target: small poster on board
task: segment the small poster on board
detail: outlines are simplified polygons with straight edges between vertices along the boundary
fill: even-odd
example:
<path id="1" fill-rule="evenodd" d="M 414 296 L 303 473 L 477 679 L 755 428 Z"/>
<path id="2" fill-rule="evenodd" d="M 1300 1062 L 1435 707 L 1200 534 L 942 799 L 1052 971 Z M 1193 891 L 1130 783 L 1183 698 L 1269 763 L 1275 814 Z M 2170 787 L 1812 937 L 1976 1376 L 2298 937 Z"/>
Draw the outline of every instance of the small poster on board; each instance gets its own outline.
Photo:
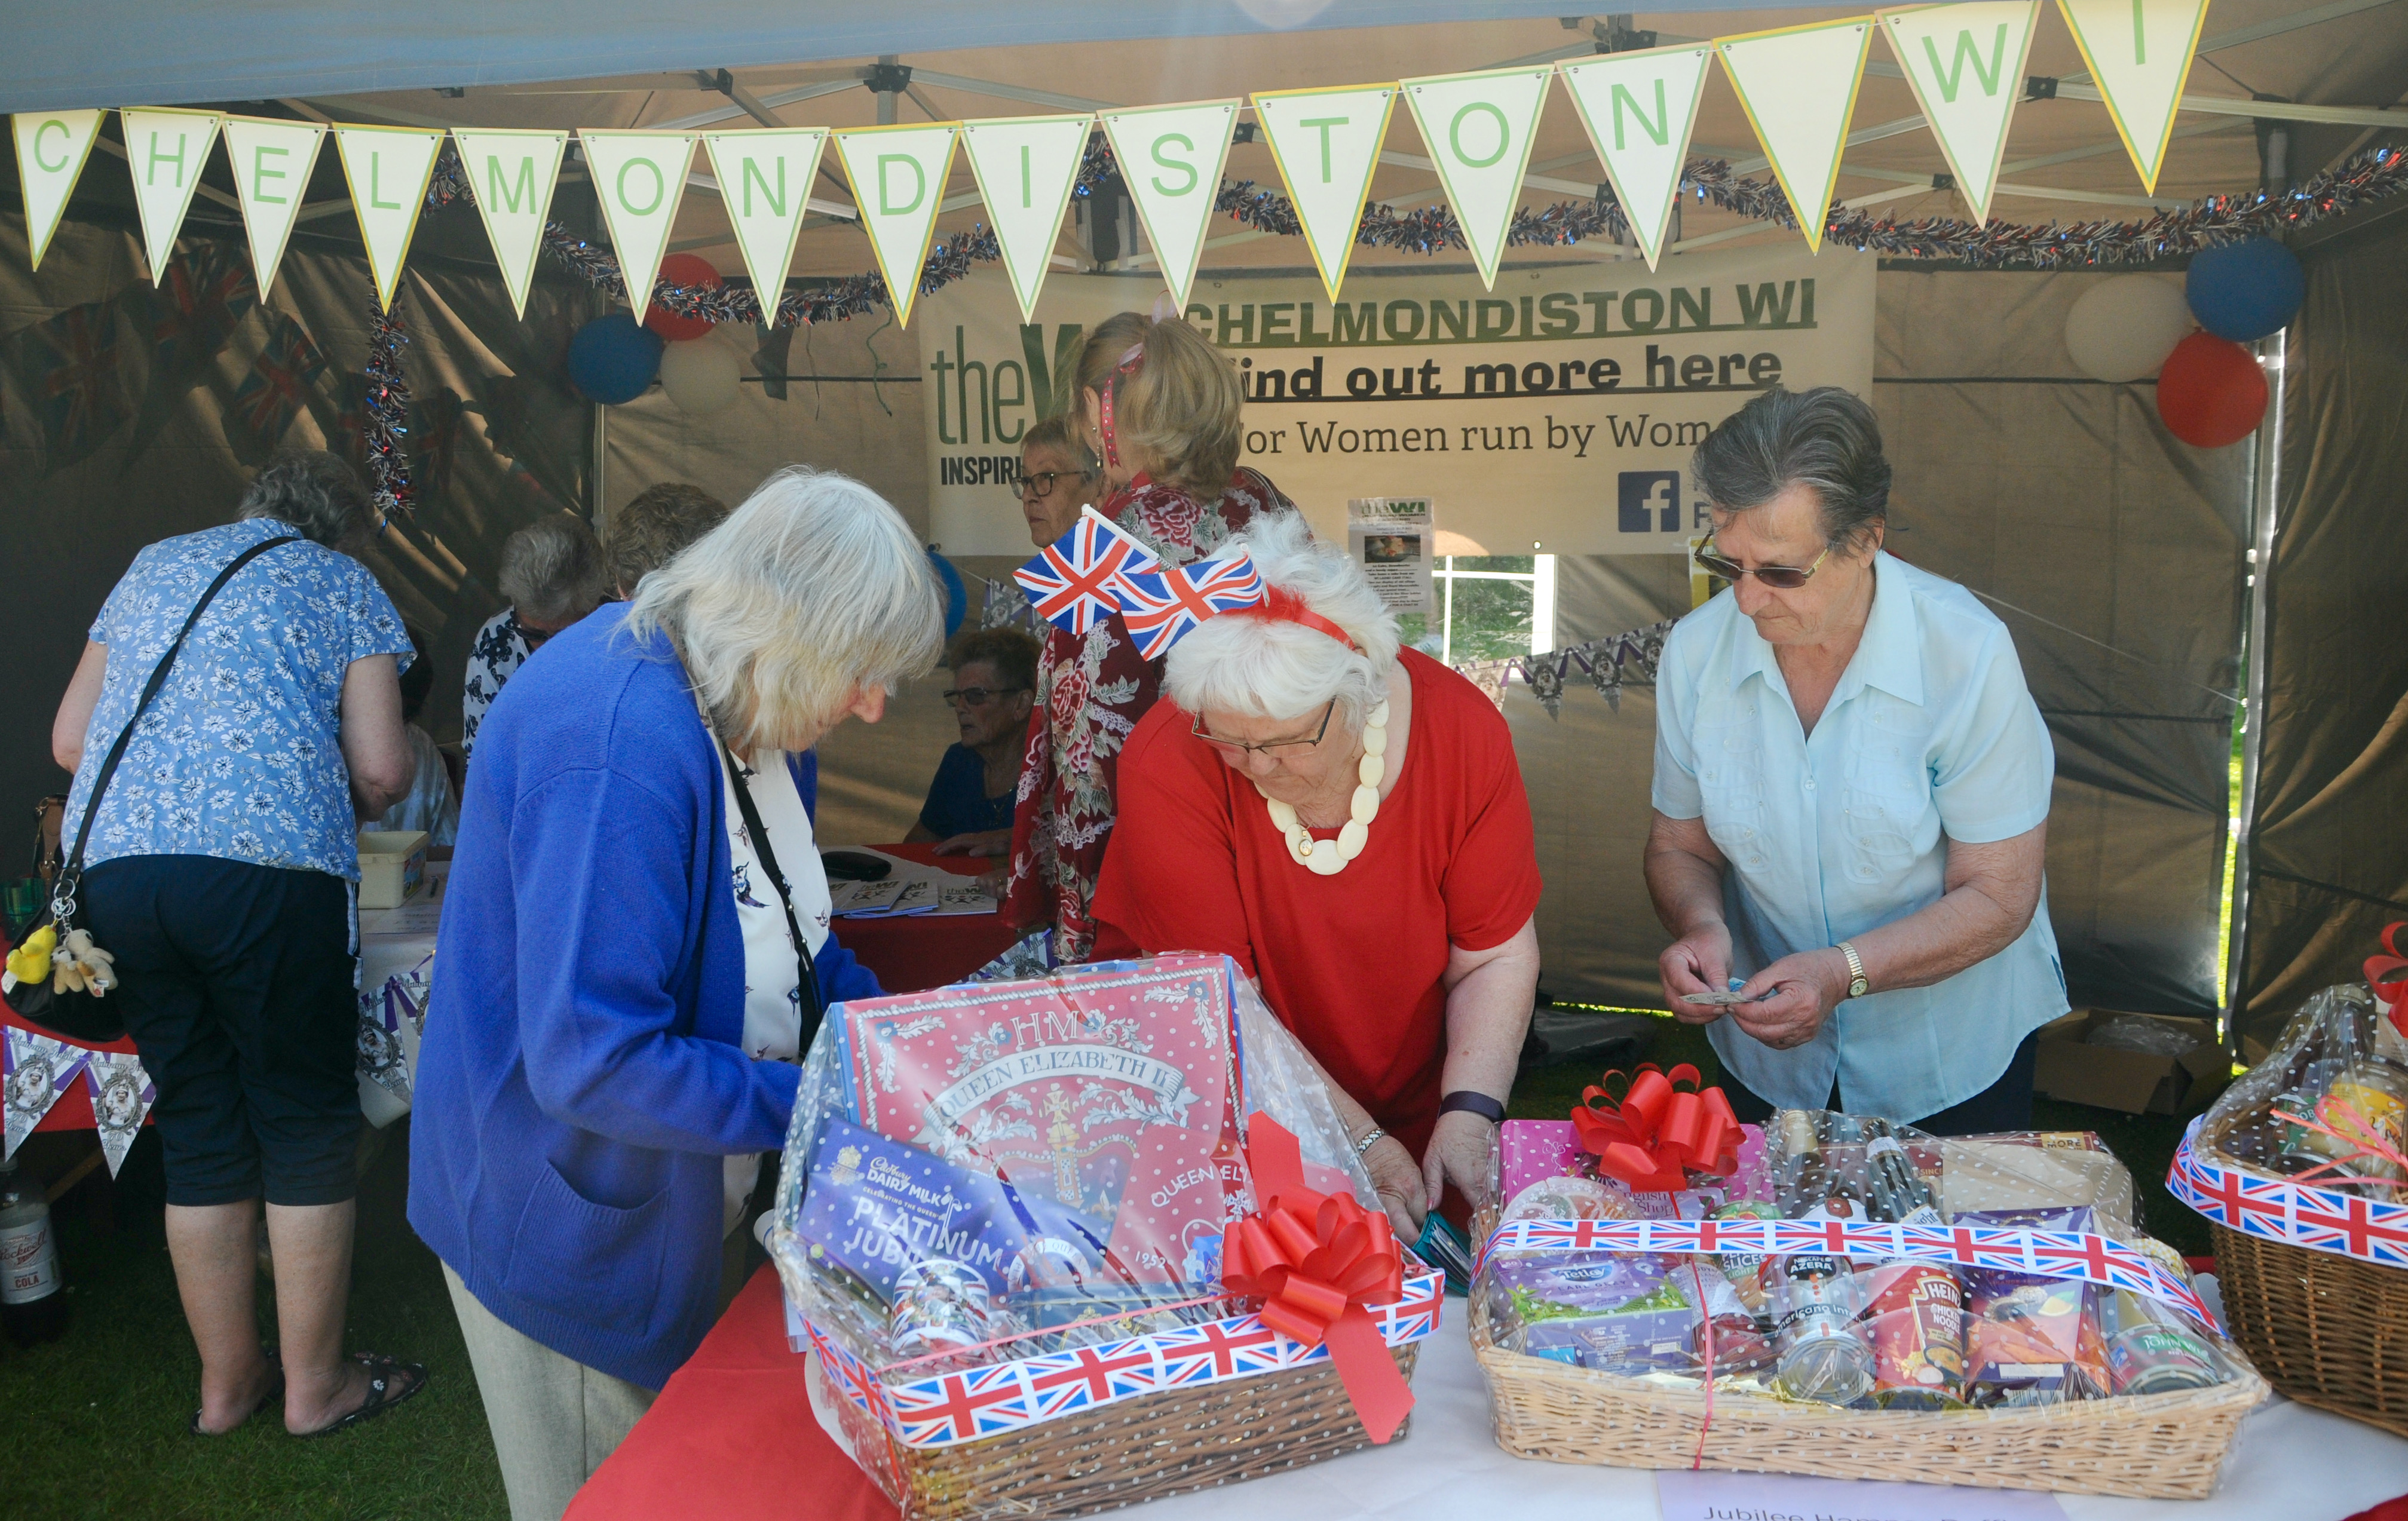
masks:
<path id="1" fill-rule="evenodd" d="M 1351 499 L 1348 510 L 1348 549 L 1391 612 L 1426 614 L 1433 610 L 1433 554 L 1435 544 L 1433 504 L 1427 497 L 1379 497 Z"/>

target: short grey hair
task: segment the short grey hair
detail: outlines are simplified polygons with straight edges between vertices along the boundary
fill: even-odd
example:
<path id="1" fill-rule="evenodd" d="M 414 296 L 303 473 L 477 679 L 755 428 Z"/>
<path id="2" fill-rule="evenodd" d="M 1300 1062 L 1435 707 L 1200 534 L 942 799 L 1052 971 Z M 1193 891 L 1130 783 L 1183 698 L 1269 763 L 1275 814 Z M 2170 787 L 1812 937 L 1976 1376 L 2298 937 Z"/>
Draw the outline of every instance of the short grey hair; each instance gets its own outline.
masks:
<path id="1" fill-rule="evenodd" d="M 1778 386 L 1758 396 L 1716 426 L 1694 453 L 1690 469 L 1699 492 L 1713 509 L 1734 512 L 1760 507 L 1795 483 L 1812 487 L 1819 499 L 1821 529 L 1829 549 L 1845 552 L 1866 541 L 1874 524 L 1885 522 L 1892 470 L 1884 454 L 1879 421 L 1863 399 L 1837 386 L 1824 386 L 1795 394 Z"/>
<path id="2" fill-rule="evenodd" d="M 343 459 L 323 451 L 290 451 L 278 455 L 254 475 L 237 503 L 236 519 L 271 519 L 290 524 L 312 542 L 340 550 L 366 538 L 375 528 L 372 505 L 357 474 Z"/>
<path id="3" fill-rule="evenodd" d="M 601 601 L 608 573 L 600 542 L 586 521 L 565 509 L 549 514 L 512 534 L 504 545 L 497 576 L 498 591 L 523 614 L 546 623 L 580 620 Z"/>
<path id="4" fill-rule="evenodd" d="M 1398 642 L 1395 617 L 1341 545 L 1315 542 L 1300 513 L 1283 511 L 1257 518 L 1245 533 L 1223 545 L 1218 557 L 1247 553 L 1267 584 L 1299 596 L 1308 610 L 1345 629 L 1359 652 L 1300 624 L 1258 617 L 1225 615 L 1208 619 L 1176 644 L 1168 655 L 1164 688 L 1177 707 L 1194 715 L 1211 710 L 1280 719 L 1305 717 L 1335 699 L 1340 719 L 1350 732 L 1359 730 L 1368 712 L 1382 699 L 1397 662 Z"/>
<path id="5" fill-rule="evenodd" d="M 943 647 L 944 597 L 927 554 L 899 512 L 867 485 L 840 474 L 792 465 L 771 475 L 719 526 L 643 579 L 630 605 L 624 631 L 640 640 L 664 632 L 672 639 L 719 735 L 738 753 L 806 749 L 840 718 L 856 687 L 886 689 L 932 670 Z"/>

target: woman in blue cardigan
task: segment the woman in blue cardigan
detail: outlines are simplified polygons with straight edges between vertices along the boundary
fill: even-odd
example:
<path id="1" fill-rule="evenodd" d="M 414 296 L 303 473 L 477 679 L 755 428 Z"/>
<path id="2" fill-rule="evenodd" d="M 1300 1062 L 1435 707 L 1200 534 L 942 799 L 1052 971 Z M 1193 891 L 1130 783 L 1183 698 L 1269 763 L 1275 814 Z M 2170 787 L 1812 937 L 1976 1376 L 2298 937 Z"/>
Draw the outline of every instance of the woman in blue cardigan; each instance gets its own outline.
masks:
<path id="1" fill-rule="evenodd" d="M 409 1220 L 442 1260 L 493 1428 L 515 1521 L 554 1517 L 705 1335 L 717 1312 L 723 1240 L 739 1219 L 762 1154 L 781 1147 L 820 1008 L 879 989 L 827 937 L 829 896 L 789 761 L 848 715 L 877 722 L 892 684 L 930 669 L 941 646 L 941 596 L 915 535 L 890 505 L 852 479 L 792 466 L 769 478 L 725 523 L 643 581 L 632 603 L 605 607 L 549 641 L 504 690 L 484 724 L 462 815 L 415 1089 Z"/>

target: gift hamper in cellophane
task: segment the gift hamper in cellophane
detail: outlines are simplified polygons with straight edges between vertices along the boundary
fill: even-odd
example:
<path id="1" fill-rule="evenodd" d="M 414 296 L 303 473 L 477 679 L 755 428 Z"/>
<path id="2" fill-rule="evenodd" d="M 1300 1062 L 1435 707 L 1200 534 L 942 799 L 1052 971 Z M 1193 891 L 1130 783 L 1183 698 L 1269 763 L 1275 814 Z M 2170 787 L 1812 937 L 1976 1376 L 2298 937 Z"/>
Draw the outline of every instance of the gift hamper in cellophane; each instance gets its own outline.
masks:
<path id="1" fill-rule="evenodd" d="M 1569 1139 L 1534 1148 L 1516 1121 L 1504 1127 L 1498 1201 L 1482 1212 L 1484 1250 L 1471 1306 L 1471 1341 L 1490 1388 L 1497 1441 L 1523 1457 L 1656 1469 L 1704 1468 L 2167 1498 L 2208 1495 L 2241 1421 L 2267 1389 L 2206 1313 L 2177 1255 L 2136 1231 L 2130 1175 L 2093 1136 L 2079 1133 L 1940 1139 L 1872 1117 L 1783 1110 L 1750 1146 L 1712 1146 L 1687 1159 L 1711 1170 L 1641 1177 L 1627 1143 L 1586 1155 Z M 1554 1168 L 1528 1166 L 1532 1150 L 1555 1153 Z"/>
<path id="2" fill-rule="evenodd" d="M 812 1404 L 823 1426 L 911 1521 L 1073 1516 L 1318 1461 L 1402 1434 L 1417 1343 L 1437 1329 L 1442 1280 L 1398 1244 L 1312 1064 L 1226 957 L 1179 954 L 1078 969 L 1037 981 L 970 984 L 832 1008 L 809 1054 L 767 1238 L 791 1309 L 810 1342 Z"/>
<path id="3" fill-rule="evenodd" d="M 2286 1025 L 2269 1055 L 2223 1094 L 2184 1140 L 2168 1180 L 2170 1190 L 2209 1219 L 2224 1303 L 2234 1338 L 2274 1386 L 2294 1399 L 2408 1436 L 2408 1004 L 2397 998 L 2401 960 L 2396 924 L 2385 935 L 2392 955 L 2369 962 L 2369 983 L 2328 988 L 2311 997 Z"/>

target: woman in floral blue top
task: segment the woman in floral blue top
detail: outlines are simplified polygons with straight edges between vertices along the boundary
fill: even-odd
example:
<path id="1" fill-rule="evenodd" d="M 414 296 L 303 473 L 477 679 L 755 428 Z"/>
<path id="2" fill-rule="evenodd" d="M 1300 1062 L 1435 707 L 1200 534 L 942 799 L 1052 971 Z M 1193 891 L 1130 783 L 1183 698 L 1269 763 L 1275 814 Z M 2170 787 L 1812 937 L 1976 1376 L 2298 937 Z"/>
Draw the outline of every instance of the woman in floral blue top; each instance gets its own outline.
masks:
<path id="1" fill-rule="evenodd" d="M 76 774 L 64 827 L 74 839 L 104 759 L 204 589 L 243 550 L 286 538 L 229 579 L 192 630 L 102 795 L 86 850 L 83 904 L 94 941 L 114 954 L 124 1022 L 154 1083 L 167 1178 L 166 1231 L 183 1303 L 203 1363 L 194 1434 L 223 1433 L 276 1402 L 293 1434 L 329 1432 L 382 1412 L 423 1386 L 424 1370 L 389 1357 L 342 1356 L 352 1239 L 356 1134 L 355 820 L 380 816 L 406 789 L 410 769 L 396 674 L 412 651 L 398 612 L 367 568 L 348 553 L 374 531 L 374 514 L 353 471 L 329 453 L 283 455 L 252 480 L 232 523 L 142 549 L 102 609 L 53 728 L 54 757 Z M 280 1355 L 264 1353 L 255 1318 L 256 1238 L 263 1197 L 275 1261 Z"/>

